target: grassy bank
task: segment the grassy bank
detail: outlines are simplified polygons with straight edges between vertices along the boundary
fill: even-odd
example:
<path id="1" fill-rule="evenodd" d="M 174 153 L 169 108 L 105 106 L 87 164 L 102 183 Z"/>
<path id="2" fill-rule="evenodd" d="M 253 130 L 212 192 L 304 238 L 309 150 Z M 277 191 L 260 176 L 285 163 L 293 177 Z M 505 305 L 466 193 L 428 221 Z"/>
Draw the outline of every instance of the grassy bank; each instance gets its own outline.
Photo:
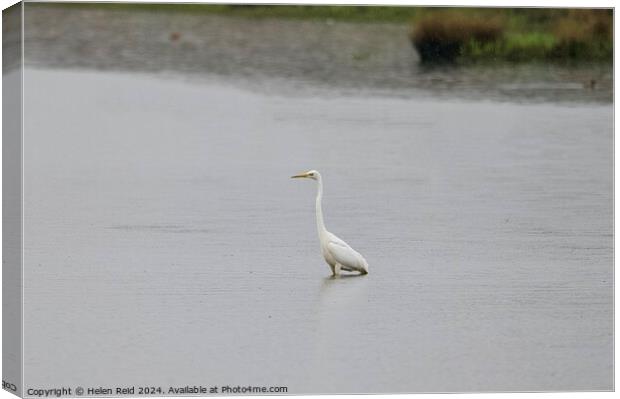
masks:
<path id="1" fill-rule="evenodd" d="M 423 62 L 521 61 L 555 60 L 560 61 L 611 61 L 613 56 L 613 19 L 611 10 L 573 9 L 421 9 L 415 19 L 411 36 L 411 40 L 421 56 Z"/>
<path id="2" fill-rule="evenodd" d="M 89 8 L 97 7 L 101 8 L 123 10 L 136 10 L 156 12 L 206 13 L 249 18 L 279 18 L 302 19 L 317 19 L 352 22 L 359 22 L 408 23 L 413 19 L 419 9 L 415 7 L 360 6 L 315 6 L 293 5 L 233 5 L 211 4 L 169 4 L 153 3 L 149 4 L 131 3 L 45 3 L 45 7 L 51 4 L 60 7 Z"/>
<path id="3" fill-rule="evenodd" d="M 110 9 L 167 12 L 207 13 L 248 18 L 270 18 L 315 19 L 367 23 L 398 23 L 409 24 L 413 27 L 410 36 L 412 43 L 425 63 L 441 62 L 546 61 L 611 61 L 613 53 L 613 15 L 611 10 L 528 8 L 454 8 L 355 6 L 242 5 L 167 4 L 77 3 L 65 4 L 55 3 L 60 7 L 96 7 Z M 37 3 L 29 3 L 29 7 Z"/>

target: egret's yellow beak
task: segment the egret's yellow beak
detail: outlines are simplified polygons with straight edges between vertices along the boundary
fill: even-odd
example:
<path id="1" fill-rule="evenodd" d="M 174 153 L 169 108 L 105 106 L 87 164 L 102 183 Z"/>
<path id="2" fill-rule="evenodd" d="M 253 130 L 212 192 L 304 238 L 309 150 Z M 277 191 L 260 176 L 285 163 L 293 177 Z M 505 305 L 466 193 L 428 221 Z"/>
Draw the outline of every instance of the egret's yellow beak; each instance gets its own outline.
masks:
<path id="1" fill-rule="evenodd" d="M 308 172 L 305 172 L 300 174 L 292 176 L 290 177 L 292 178 L 304 178 L 308 177 Z"/>

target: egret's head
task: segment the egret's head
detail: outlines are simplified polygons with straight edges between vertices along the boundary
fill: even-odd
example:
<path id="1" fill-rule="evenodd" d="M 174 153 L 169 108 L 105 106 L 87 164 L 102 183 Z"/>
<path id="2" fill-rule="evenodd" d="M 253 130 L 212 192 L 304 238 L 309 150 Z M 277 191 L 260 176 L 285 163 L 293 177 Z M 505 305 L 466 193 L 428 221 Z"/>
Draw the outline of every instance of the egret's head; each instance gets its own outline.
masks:
<path id="1" fill-rule="evenodd" d="M 297 175 L 290 177 L 293 178 L 309 178 L 314 180 L 318 180 L 320 177 L 320 175 L 318 171 L 314 170 L 309 170 L 311 171 L 304 172 Z"/>

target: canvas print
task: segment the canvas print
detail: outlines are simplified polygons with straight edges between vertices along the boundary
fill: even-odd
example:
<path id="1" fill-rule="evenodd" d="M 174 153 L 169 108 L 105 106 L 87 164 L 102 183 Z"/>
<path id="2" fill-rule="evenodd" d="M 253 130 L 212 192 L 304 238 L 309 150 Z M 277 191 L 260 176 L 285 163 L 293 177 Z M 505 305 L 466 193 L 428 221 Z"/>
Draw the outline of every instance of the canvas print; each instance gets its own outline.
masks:
<path id="1" fill-rule="evenodd" d="M 209 4 L 60 3 L 23 1 L 3 11 L 3 388 L 22 397 L 351 394 L 444 392 L 613 391 L 613 9 Z"/>

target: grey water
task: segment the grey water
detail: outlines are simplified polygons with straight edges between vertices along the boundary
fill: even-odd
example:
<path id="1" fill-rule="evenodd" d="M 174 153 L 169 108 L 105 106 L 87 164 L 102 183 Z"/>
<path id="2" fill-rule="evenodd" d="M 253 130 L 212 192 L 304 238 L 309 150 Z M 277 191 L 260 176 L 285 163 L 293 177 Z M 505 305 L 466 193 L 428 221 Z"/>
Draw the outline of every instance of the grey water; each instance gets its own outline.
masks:
<path id="1" fill-rule="evenodd" d="M 24 264 L 25 388 L 144 386 L 227 385 L 288 386 L 288 393 L 337 393 L 582 390 L 613 390 L 613 108 L 607 67 L 513 66 L 436 70 L 429 79 L 405 38 L 397 45 L 381 36 L 401 27 L 279 20 L 244 21 L 225 17 L 129 12 L 57 8 L 27 5 L 24 87 Z M 324 209 L 327 228 L 347 241 L 369 260 L 370 275 L 334 278 L 320 255 L 314 217 L 315 182 L 291 180 L 290 175 L 312 168 L 322 171 L 325 186 Z M 374 62 L 351 72 L 345 61 L 329 54 L 356 31 L 373 37 L 397 58 L 368 56 Z M 595 75 L 602 86 L 587 90 L 578 82 Z M 180 43 L 170 42 L 169 32 L 181 32 Z M 490 78 L 472 81 L 476 68 Z M 308 60 L 326 68 L 315 70 Z"/>

